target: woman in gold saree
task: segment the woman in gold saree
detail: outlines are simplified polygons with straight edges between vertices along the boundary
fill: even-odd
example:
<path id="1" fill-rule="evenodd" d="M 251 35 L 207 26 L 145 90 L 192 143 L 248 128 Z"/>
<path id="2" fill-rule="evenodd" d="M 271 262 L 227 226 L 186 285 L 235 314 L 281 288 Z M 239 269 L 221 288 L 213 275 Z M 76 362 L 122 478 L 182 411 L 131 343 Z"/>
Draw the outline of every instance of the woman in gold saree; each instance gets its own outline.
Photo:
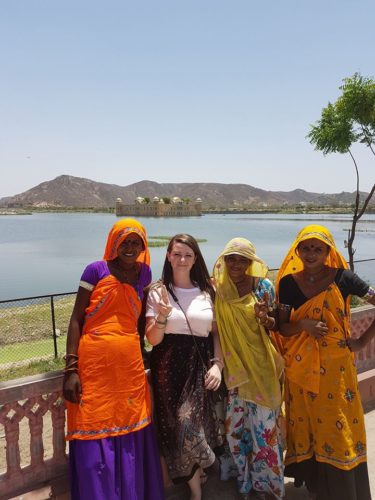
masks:
<path id="1" fill-rule="evenodd" d="M 272 303 L 274 296 L 273 286 L 269 280 L 265 278 L 268 268 L 256 254 L 255 249 L 251 242 L 243 238 L 233 238 L 226 246 L 216 262 L 214 269 L 214 280 L 216 288 L 215 313 L 224 359 L 224 378 L 229 391 L 226 415 L 226 433 L 230 449 L 238 470 L 237 480 L 239 492 L 244 495 L 253 494 L 258 498 L 282 499 L 284 495 L 283 472 L 283 460 L 280 434 L 277 423 L 280 409 L 281 399 L 280 378 L 283 366 L 283 360 L 273 346 L 267 331 L 275 326 L 275 319 L 266 314 L 258 322 L 255 312 L 258 301 Z"/>
<path id="2" fill-rule="evenodd" d="M 359 348 L 375 334 L 375 322 L 358 342 L 350 338 L 350 294 L 365 297 L 370 303 L 375 304 L 374 290 L 356 275 L 347 269 L 347 264 L 337 249 L 331 234 L 324 226 L 310 225 L 301 230 L 282 264 L 276 280 L 276 288 L 279 304 L 279 329 L 285 362 L 286 386 L 287 447 L 285 476 L 295 477 L 295 485 L 300 486 L 305 483 L 312 497 L 321 500 L 335 499 L 346 500 L 370 500 L 370 494 L 366 458 L 366 441 L 363 412 L 358 386 L 354 357 L 351 351 Z"/>

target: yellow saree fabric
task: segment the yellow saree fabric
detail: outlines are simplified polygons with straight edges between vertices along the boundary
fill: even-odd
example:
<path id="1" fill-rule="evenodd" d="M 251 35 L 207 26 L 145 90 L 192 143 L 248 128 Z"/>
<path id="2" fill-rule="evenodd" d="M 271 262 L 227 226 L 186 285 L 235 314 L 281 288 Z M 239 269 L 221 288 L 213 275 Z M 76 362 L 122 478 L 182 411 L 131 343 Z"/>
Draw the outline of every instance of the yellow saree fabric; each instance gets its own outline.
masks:
<path id="1" fill-rule="evenodd" d="M 286 366 L 285 370 L 286 376 L 285 393 L 287 425 L 287 450 L 285 465 L 306 460 L 315 455 L 317 461 L 327 463 L 344 470 L 349 470 L 366 461 L 366 440 L 363 411 L 358 386 L 354 357 L 347 345 L 347 339 L 350 334 L 349 326 L 350 320 L 349 297 L 346 305 L 337 284 L 332 283 L 327 289 L 309 299 L 297 309 L 291 311 L 290 322 L 296 322 L 306 318 L 322 321 L 327 324 L 328 334 L 317 341 L 305 332 L 287 338 L 279 336 L 279 340 L 282 346 Z M 283 276 L 303 269 L 295 252 L 299 242 L 309 238 L 319 238 L 331 247 L 326 264 L 335 268 L 347 267 L 343 258 L 337 250 L 329 231 L 319 226 L 308 226 L 298 236 L 282 265 L 277 280 L 277 285 Z"/>
<path id="2" fill-rule="evenodd" d="M 232 300 L 228 302 L 222 300 L 218 293 L 215 303 L 215 313 L 219 331 L 221 344 L 224 355 L 224 375 L 228 389 L 238 387 L 238 394 L 243 400 L 252 402 L 268 408 L 275 409 L 281 405 L 281 395 L 279 379 L 282 373 L 283 363 L 263 327 L 257 323 L 254 313 L 254 305 L 256 301 L 255 294 L 251 293 L 243 297 Z"/>
<path id="3" fill-rule="evenodd" d="M 215 313 L 224 359 L 224 376 L 228 389 L 238 388 L 239 397 L 246 401 L 250 401 L 274 410 L 281 405 L 281 393 L 279 379 L 283 369 L 283 360 L 272 344 L 264 328 L 258 324 L 255 317 L 254 308 L 257 299 L 253 292 L 241 297 L 226 270 L 224 256 L 235 253 L 251 259 L 247 274 L 258 276 L 264 276 L 267 271 L 267 266 L 255 255 L 255 249 L 250 242 L 242 238 L 236 238 L 229 242 L 217 261 L 214 268 L 214 279 L 216 288 Z"/>
<path id="4" fill-rule="evenodd" d="M 346 340 L 348 333 L 348 318 L 345 313 L 345 305 L 340 292 L 336 285 L 332 284 L 328 289 L 301 306 L 292 316 L 291 321 L 297 321 L 299 317 L 311 318 L 320 315 L 320 319 L 326 322 L 329 329 L 328 333 L 323 339 L 318 341 L 303 333 L 297 336 L 294 342 L 288 339 L 284 342 L 286 366 L 286 402 L 287 432 L 287 452 L 284 464 L 303 461 L 315 455 L 317 461 L 324 462 L 345 470 L 349 470 L 366 460 L 366 439 L 363 412 L 353 355 L 347 347 Z"/>

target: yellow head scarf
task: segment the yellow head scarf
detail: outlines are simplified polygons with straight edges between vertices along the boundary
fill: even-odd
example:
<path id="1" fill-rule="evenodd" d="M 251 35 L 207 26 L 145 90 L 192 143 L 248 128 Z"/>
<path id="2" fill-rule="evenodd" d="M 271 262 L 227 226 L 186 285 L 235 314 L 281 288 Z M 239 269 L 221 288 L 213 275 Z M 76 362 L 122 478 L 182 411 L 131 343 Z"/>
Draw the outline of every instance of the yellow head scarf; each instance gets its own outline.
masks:
<path id="1" fill-rule="evenodd" d="M 246 274 L 253 277 L 263 278 L 267 276 L 268 269 L 267 265 L 256 254 L 256 250 L 253 244 L 247 239 L 238 237 L 229 241 L 215 263 L 213 272 L 215 284 L 218 292 L 224 300 L 230 300 L 237 297 L 238 298 L 237 288 L 228 275 L 225 263 L 225 256 L 236 254 L 245 257 L 250 261 L 249 266 L 246 271 Z"/>
<path id="2" fill-rule="evenodd" d="M 254 312 L 254 305 L 257 299 L 253 292 L 240 298 L 236 286 L 230 278 L 226 268 L 224 259 L 226 255 L 237 254 L 249 259 L 250 261 L 246 274 L 256 277 L 265 277 L 267 273 L 267 266 L 257 255 L 254 247 L 251 242 L 243 238 L 235 238 L 228 243 L 215 263 L 213 274 L 216 287 L 215 313 L 224 359 L 224 373 L 226 382 L 229 389 L 237 387 L 240 398 L 275 410 L 281 404 L 281 394 L 279 380 L 283 366 L 283 361 L 274 348 L 264 328 L 257 323 Z"/>
<path id="3" fill-rule="evenodd" d="M 344 258 L 338 250 L 336 246 L 333 238 L 329 230 L 323 226 L 319 225 L 308 225 L 299 232 L 282 263 L 276 278 L 276 287 L 278 290 L 278 284 L 283 277 L 289 274 L 294 274 L 302 271 L 304 267 L 302 262 L 296 251 L 299 244 L 303 241 L 314 238 L 318 239 L 330 247 L 325 264 L 329 267 L 336 268 L 349 268 Z"/>

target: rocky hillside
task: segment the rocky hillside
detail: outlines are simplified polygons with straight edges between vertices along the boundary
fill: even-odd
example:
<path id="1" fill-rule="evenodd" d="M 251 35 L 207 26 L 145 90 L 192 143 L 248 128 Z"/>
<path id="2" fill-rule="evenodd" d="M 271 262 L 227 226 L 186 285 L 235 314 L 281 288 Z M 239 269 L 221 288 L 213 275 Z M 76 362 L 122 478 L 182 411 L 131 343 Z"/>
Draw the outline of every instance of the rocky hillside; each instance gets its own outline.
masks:
<path id="1" fill-rule="evenodd" d="M 330 205 L 349 204 L 354 201 L 354 193 L 326 194 L 312 193 L 299 189 L 288 192 L 277 192 L 262 190 L 246 184 L 192 183 L 158 183 L 146 180 L 126 186 L 96 182 L 88 179 L 66 175 L 62 175 L 51 181 L 44 182 L 22 193 L 13 196 L 0 199 L 0 206 L 7 207 L 47 207 L 105 208 L 114 207 L 116 198 L 120 197 L 126 203 L 132 203 L 137 196 L 153 198 L 154 196 L 163 197 L 169 197 L 176 196 L 193 199 L 201 197 L 204 208 L 256 207 L 277 206 L 294 206 L 300 203 L 312 203 L 318 205 Z"/>

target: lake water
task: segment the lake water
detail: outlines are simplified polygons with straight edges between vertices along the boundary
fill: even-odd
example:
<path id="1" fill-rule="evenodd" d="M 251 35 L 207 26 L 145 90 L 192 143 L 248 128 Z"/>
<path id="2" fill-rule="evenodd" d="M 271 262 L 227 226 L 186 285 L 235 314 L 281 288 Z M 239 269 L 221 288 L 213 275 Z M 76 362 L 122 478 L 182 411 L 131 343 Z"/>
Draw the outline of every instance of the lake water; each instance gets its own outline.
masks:
<path id="1" fill-rule="evenodd" d="M 68 292 L 76 290 L 81 273 L 86 264 L 102 258 L 107 235 L 110 228 L 117 219 L 113 214 L 56 214 L 39 214 L 0 217 L 0 255 L 1 277 L 0 300 L 56 293 Z M 298 231 L 308 223 L 321 223 L 327 226 L 333 234 L 339 249 L 347 258 L 347 251 L 344 247 L 344 241 L 347 237 L 347 230 L 350 226 L 350 215 L 338 215 L 316 216 L 312 215 L 248 214 L 244 215 L 230 214 L 213 214 L 200 217 L 174 218 L 139 218 L 146 228 L 148 236 L 171 236 L 177 233 L 187 232 L 197 238 L 206 238 L 207 242 L 199 244 L 210 272 L 218 255 L 228 240 L 234 237 L 240 236 L 250 239 L 256 247 L 258 255 L 266 261 L 270 268 L 277 268 L 281 262 Z M 355 241 L 356 252 L 355 260 L 375 258 L 375 215 L 365 215 L 363 221 L 358 224 L 358 231 Z M 150 249 L 153 275 L 156 280 L 160 275 L 165 256 L 165 247 Z M 375 280 L 375 262 L 356 264 L 356 271 L 361 277 L 374 284 Z"/>

